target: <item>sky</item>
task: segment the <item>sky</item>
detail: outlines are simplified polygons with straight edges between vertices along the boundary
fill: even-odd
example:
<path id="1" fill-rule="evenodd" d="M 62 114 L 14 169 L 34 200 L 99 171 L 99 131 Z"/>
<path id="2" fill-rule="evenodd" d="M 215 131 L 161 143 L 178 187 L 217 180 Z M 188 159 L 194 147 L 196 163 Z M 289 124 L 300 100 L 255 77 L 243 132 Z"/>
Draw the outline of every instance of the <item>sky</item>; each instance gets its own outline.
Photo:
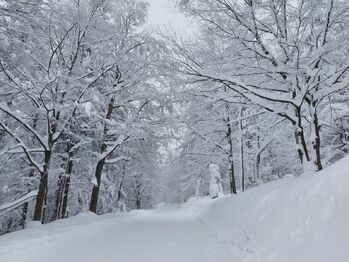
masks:
<path id="1" fill-rule="evenodd" d="M 189 31 L 193 30 L 189 21 L 185 16 L 177 12 L 174 8 L 170 6 L 169 0 L 146 0 L 150 5 L 148 25 L 149 27 L 154 26 L 159 26 L 161 27 L 170 25 L 175 30 L 179 32 Z"/>

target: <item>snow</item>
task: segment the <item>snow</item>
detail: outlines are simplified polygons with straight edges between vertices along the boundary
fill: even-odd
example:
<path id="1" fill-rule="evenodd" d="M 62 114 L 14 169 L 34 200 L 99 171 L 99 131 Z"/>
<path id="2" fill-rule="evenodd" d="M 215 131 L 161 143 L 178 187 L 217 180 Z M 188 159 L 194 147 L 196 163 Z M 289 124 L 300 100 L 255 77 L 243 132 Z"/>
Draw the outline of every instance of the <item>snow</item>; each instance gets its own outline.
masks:
<path id="1" fill-rule="evenodd" d="M 42 226 L 42 223 L 39 221 L 32 221 L 30 222 L 26 225 L 27 230 L 28 229 L 35 228 L 37 228 Z"/>
<path id="2" fill-rule="evenodd" d="M 38 190 L 35 190 L 28 193 L 22 197 L 10 203 L 0 205 L 0 215 L 2 215 L 2 214 L 13 210 L 17 208 L 25 203 L 30 201 L 35 197 L 37 196 L 38 192 Z"/>
<path id="3" fill-rule="evenodd" d="M 48 140 L 44 138 L 29 125 L 22 121 L 21 116 L 18 115 L 10 109 L 9 108 L 6 103 L 2 102 L 0 104 L 0 111 L 2 111 L 16 119 L 19 122 L 28 130 L 33 134 L 44 148 L 47 149 L 48 147 L 47 143 L 44 141 L 47 141 Z M 13 134 L 13 136 L 18 137 L 16 134 Z M 24 144 L 20 146 L 24 147 Z M 2 127 L 5 128 L 5 126 Z"/>
<path id="4" fill-rule="evenodd" d="M 216 200 L 205 213 L 201 207 L 198 215 L 215 230 L 216 234 L 224 241 L 231 241 L 240 249 L 251 255 L 250 259 L 246 254 L 245 261 L 258 261 L 257 256 L 264 262 L 289 262 L 293 261 L 302 262 L 323 262 L 328 261 L 345 262 L 349 261 L 349 173 L 349 156 L 330 167 L 316 174 L 304 175 L 298 178 L 289 178 L 275 181 L 248 191 L 235 197 L 227 197 Z"/>
<path id="5" fill-rule="evenodd" d="M 85 262 L 95 261 L 108 262 L 122 261 L 129 262 L 173 262 L 184 261 L 197 262 L 230 261 L 233 252 L 217 240 L 205 226 L 194 218 L 187 212 L 171 209 L 169 210 L 143 211 L 133 212 L 125 215 L 121 214 L 105 215 L 100 217 L 90 214 L 82 215 L 66 220 L 57 221 L 44 226 L 6 235 L 0 238 L 0 261 L 13 262 L 19 262 L 23 261 L 30 262 L 39 261 L 62 262 L 74 262 L 78 261 Z"/>
<path id="6" fill-rule="evenodd" d="M 129 213 L 118 213 L 100 216 L 88 213 L 64 220 L 57 221 L 37 228 L 33 228 L 5 235 L 0 237 L 0 261 L 12 262 L 57 261 L 74 262 L 78 261 L 87 262 L 93 261 L 162 262 L 207 262 L 217 261 L 256 262 L 349 262 L 349 173 L 349 156 L 334 165 L 320 172 L 299 177 L 288 177 L 252 189 L 238 195 L 224 197 L 213 200 L 209 198 L 193 198 L 181 206 L 159 205 L 157 209 L 144 211 L 133 211 Z"/>
<path id="7" fill-rule="evenodd" d="M 90 117 L 91 116 L 92 104 L 93 103 L 87 102 L 83 104 L 86 114 Z"/>
<path id="8" fill-rule="evenodd" d="M 118 162 L 122 160 L 125 160 L 126 161 L 130 159 L 126 156 L 121 156 L 111 159 L 106 160 L 105 163 L 109 164 L 113 164 Z"/>
<path id="9" fill-rule="evenodd" d="M 221 177 L 219 170 L 219 166 L 216 164 L 210 164 L 209 166 L 210 178 L 211 176 L 209 192 L 212 199 L 223 196 L 222 178 Z"/>
<path id="10" fill-rule="evenodd" d="M 91 180 L 91 184 L 92 184 L 97 187 L 98 186 L 98 182 L 96 177 L 93 177 Z"/>

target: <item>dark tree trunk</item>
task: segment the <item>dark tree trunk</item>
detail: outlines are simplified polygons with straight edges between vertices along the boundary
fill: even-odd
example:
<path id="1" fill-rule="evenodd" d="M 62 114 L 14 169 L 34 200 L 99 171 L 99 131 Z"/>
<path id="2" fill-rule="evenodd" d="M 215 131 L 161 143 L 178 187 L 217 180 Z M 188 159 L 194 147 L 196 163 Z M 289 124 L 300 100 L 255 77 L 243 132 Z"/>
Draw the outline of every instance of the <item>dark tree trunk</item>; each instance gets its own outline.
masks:
<path id="1" fill-rule="evenodd" d="M 241 177 L 241 185 L 242 191 L 245 191 L 245 177 L 244 160 L 244 147 L 243 130 L 243 125 L 242 120 L 244 109 L 245 108 L 241 107 L 239 116 L 240 118 L 239 124 L 240 146 L 240 159 Z"/>
<path id="2" fill-rule="evenodd" d="M 70 175 L 66 177 L 63 200 L 62 206 L 61 217 L 62 219 L 67 217 L 68 198 L 69 191 L 70 185 L 70 183 L 71 175 Z"/>
<path id="3" fill-rule="evenodd" d="M 53 220 L 57 219 L 61 219 L 65 217 L 67 206 L 68 197 L 70 182 L 70 178 L 72 174 L 73 166 L 73 161 L 74 153 L 72 149 L 73 149 L 74 144 L 70 142 L 69 144 L 68 142 L 66 153 L 67 151 L 68 156 L 65 173 L 60 176 L 58 182 L 58 188 L 56 194 L 56 199 L 55 210 L 53 218 Z"/>
<path id="4" fill-rule="evenodd" d="M 228 117 L 227 120 L 227 137 L 229 145 L 229 176 L 230 188 L 230 192 L 231 194 L 235 194 L 237 193 L 236 188 L 235 171 L 234 168 L 234 156 L 233 147 L 232 134 L 232 130 L 230 121 L 230 117 Z"/>
<path id="5" fill-rule="evenodd" d="M 51 158 L 52 156 L 52 149 L 54 145 L 55 141 L 53 137 L 57 129 L 57 124 L 60 117 L 60 112 L 53 111 L 53 122 L 49 115 L 47 116 L 48 124 L 48 134 L 47 141 L 48 149 L 45 149 L 44 156 L 44 165 L 43 170 L 40 174 L 40 181 L 38 193 L 36 200 L 36 204 L 35 207 L 33 221 L 39 221 L 44 224 L 45 220 L 45 212 L 47 199 L 48 187 L 48 176 Z"/>
<path id="6" fill-rule="evenodd" d="M 241 177 L 242 187 L 242 191 L 245 191 L 245 176 L 244 161 L 244 153 L 243 142 L 243 138 L 241 138 L 242 140 L 242 144 L 240 149 L 241 151 Z"/>
<path id="7" fill-rule="evenodd" d="M 45 160 L 44 169 L 42 173 L 41 171 L 40 177 L 40 181 L 38 193 L 36 200 L 36 204 L 35 207 L 33 221 L 38 221 L 42 223 L 44 222 L 44 218 L 45 208 L 47 196 L 48 175 L 48 171 L 51 157 L 51 151 L 46 150 L 48 151 L 45 151 Z"/>
<path id="8" fill-rule="evenodd" d="M 90 204 L 89 209 L 90 212 L 97 213 L 97 209 L 99 192 L 101 180 L 102 173 L 105 162 L 105 160 L 103 159 L 98 162 L 95 173 L 96 183 L 98 184 L 94 184 L 92 192 Z"/>
<path id="9" fill-rule="evenodd" d="M 141 199 L 138 195 L 136 198 L 136 207 L 137 209 L 141 209 Z"/>
<path id="10" fill-rule="evenodd" d="M 95 213 L 97 212 L 98 199 L 102 174 L 105 163 L 105 160 L 106 156 L 98 161 L 95 172 L 95 176 L 97 184 L 94 185 L 93 188 L 91 196 L 89 211 Z M 104 125 L 103 136 L 103 140 L 100 147 L 100 153 L 102 154 L 106 152 L 107 148 L 106 142 L 107 140 L 108 129 L 107 124 Z M 113 112 L 114 106 L 114 101 L 115 101 L 114 97 L 112 97 L 108 105 L 106 117 L 107 120 L 110 120 Z"/>
<path id="11" fill-rule="evenodd" d="M 61 199 L 63 187 L 64 174 L 61 174 L 58 179 L 57 184 L 57 189 L 55 193 L 55 207 L 53 215 L 51 219 L 51 221 L 55 221 L 55 220 L 59 219 L 60 213 Z"/>
<path id="12" fill-rule="evenodd" d="M 28 205 L 29 205 L 27 201 L 26 203 L 24 203 L 22 211 L 21 225 L 24 230 L 26 226 L 27 215 L 28 211 Z"/>
<path id="13" fill-rule="evenodd" d="M 314 112 L 312 116 L 313 126 L 314 137 L 312 139 L 312 144 L 314 152 L 313 159 L 314 164 L 316 167 L 317 171 L 319 171 L 323 169 L 322 163 L 321 160 L 321 149 L 320 130 L 320 126 L 318 122 L 318 116 L 316 112 Z"/>
<path id="14" fill-rule="evenodd" d="M 298 148 L 297 149 L 298 155 L 302 164 L 304 164 L 305 161 L 308 162 L 310 161 L 310 157 L 307 146 L 305 138 L 303 126 L 302 125 L 300 108 L 296 110 L 296 112 L 298 119 L 297 123 L 295 122 L 293 123 L 294 127 L 295 138 L 296 142 Z"/>

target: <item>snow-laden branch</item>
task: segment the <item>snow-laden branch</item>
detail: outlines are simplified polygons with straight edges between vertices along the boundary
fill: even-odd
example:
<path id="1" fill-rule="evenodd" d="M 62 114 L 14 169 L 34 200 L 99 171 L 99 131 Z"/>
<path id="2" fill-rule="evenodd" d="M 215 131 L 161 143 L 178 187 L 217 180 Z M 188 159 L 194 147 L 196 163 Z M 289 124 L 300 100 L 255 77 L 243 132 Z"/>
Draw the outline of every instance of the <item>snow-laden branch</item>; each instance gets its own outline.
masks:
<path id="1" fill-rule="evenodd" d="M 124 135 L 120 135 L 117 140 L 109 145 L 107 150 L 103 153 L 99 155 L 99 160 L 101 160 L 105 159 L 109 156 L 114 152 L 116 148 L 123 144 L 129 137 L 125 137 Z"/>
<path id="2" fill-rule="evenodd" d="M 269 140 L 264 142 L 259 148 L 257 152 L 257 155 L 261 155 L 265 150 L 267 147 L 268 149 L 268 146 L 274 142 L 274 139 L 273 138 Z"/>
<path id="3" fill-rule="evenodd" d="M 0 122 L 0 126 L 11 136 L 15 139 L 18 144 L 15 146 L 18 147 L 16 146 L 21 147 L 28 160 L 31 164 L 33 166 L 40 172 L 43 172 L 42 165 L 38 164 L 33 158 L 31 154 L 31 151 L 19 137 L 19 136 L 8 127 L 7 126 Z"/>
<path id="4" fill-rule="evenodd" d="M 209 143 L 210 144 L 214 145 L 216 147 L 220 148 L 224 153 L 228 154 L 229 152 L 221 145 L 215 142 L 210 140 L 205 136 L 201 134 L 195 130 L 194 129 L 193 127 L 189 126 L 188 127 L 193 133 L 197 135 L 203 140 Z"/>
<path id="5" fill-rule="evenodd" d="M 8 107 L 5 103 L 0 103 L 0 111 L 2 111 L 7 114 L 14 119 L 35 137 L 44 148 L 46 151 L 49 148 L 43 137 L 29 125 L 24 121 L 22 120 L 20 116 L 19 116 L 14 112 L 10 109 Z"/>
<path id="6" fill-rule="evenodd" d="M 120 156 L 112 159 L 109 159 L 104 162 L 107 164 L 114 164 L 118 162 L 123 160 L 128 161 L 129 159 L 128 157 L 124 156 Z"/>
<path id="7" fill-rule="evenodd" d="M 20 198 L 12 202 L 6 204 L 0 205 L 0 216 L 2 216 L 11 211 L 16 209 L 25 203 L 29 202 L 37 196 L 38 192 L 38 190 L 33 190 L 35 191 L 32 191 Z"/>
<path id="8" fill-rule="evenodd" d="M 63 125 L 60 129 L 59 131 L 54 134 L 53 135 L 53 141 L 54 143 L 60 139 L 60 138 L 66 129 L 67 125 L 70 124 L 71 120 L 74 118 L 79 106 L 83 103 L 84 103 L 82 100 L 87 91 L 103 76 L 109 71 L 113 69 L 116 66 L 113 64 L 108 66 L 104 69 L 104 70 L 85 86 L 84 90 L 82 90 L 78 97 L 78 98 L 75 102 L 75 103 L 74 107 L 69 116 L 65 121 Z M 88 76 L 90 74 L 89 72 Z"/>

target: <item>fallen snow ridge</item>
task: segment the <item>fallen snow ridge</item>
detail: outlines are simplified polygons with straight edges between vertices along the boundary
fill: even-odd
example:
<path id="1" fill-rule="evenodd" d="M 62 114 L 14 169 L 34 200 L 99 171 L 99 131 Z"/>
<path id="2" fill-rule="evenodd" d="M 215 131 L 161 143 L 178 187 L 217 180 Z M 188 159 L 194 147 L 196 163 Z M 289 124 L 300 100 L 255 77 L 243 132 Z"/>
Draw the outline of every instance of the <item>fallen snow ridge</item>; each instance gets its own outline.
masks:
<path id="1" fill-rule="evenodd" d="M 349 158 L 345 158 L 334 165 L 315 175 L 310 174 L 297 178 L 287 178 L 264 185 L 235 196 L 224 197 L 217 200 L 201 199 L 193 199 L 181 207 L 164 206 L 153 211 L 135 211 L 128 214 L 117 214 L 98 216 L 87 214 L 18 232 L 0 237 L 0 262 L 60 261 L 71 262 L 180 262 L 219 262 L 223 261 L 252 262 L 349 262 Z"/>

